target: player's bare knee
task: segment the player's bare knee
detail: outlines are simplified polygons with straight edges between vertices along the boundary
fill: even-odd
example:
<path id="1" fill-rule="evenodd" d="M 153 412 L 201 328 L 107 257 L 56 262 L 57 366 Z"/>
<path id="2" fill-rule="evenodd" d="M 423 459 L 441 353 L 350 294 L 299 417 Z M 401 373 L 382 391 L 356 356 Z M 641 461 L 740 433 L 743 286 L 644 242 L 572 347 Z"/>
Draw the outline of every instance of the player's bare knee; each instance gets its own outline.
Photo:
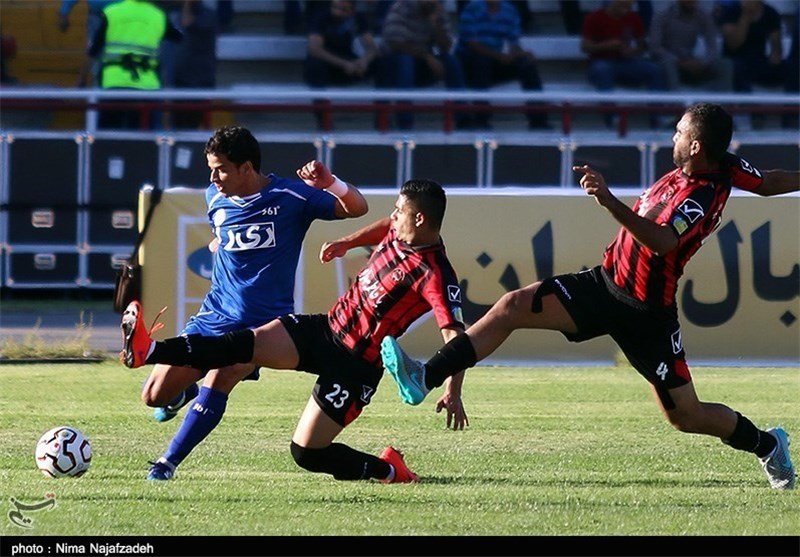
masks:
<path id="1" fill-rule="evenodd" d="M 141 393 L 141 398 L 145 405 L 152 407 L 160 407 L 164 406 L 172 400 L 177 394 L 170 396 L 170 393 L 166 392 L 166 384 L 162 381 L 148 381 L 144 386 Z"/>
<path id="2" fill-rule="evenodd" d="M 491 309 L 489 313 L 494 313 L 498 317 L 505 319 L 511 318 L 523 308 L 523 295 L 521 291 L 518 290 L 505 293 Z"/>

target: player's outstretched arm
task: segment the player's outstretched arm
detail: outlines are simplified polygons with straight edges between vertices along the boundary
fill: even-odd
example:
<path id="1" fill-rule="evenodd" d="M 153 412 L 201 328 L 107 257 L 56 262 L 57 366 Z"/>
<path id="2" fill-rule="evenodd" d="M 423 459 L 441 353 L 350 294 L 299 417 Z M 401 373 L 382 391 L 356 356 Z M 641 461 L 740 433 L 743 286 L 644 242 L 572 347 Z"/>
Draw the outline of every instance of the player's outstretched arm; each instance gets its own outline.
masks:
<path id="1" fill-rule="evenodd" d="M 791 171 L 775 169 L 763 171 L 763 183 L 753 192 L 762 196 L 771 196 L 800 191 L 800 171 Z"/>
<path id="2" fill-rule="evenodd" d="M 385 217 L 350 234 L 334 241 L 324 243 L 320 251 L 319 258 L 322 263 L 327 263 L 335 258 L 344 256 L 348 250 L 358 247 L 377 245 L 388 233 L 391 221 L 389 217 Z"/>
<path id="3" fill-rule="evenodd" d="M 579 183 L 583 190 L 589 195 L 594 196 L 597 203 L 605 208 L 612 215 L 615 220 L 632 234 L 638 242 L 658 255 L 664 255 L 678 246 L 678 237 L 670 226 L 658 224 L 639 215 L 610 192 L 602 174 L 588 166 L 573 166 L 574 171 L 582 173 Z"/>

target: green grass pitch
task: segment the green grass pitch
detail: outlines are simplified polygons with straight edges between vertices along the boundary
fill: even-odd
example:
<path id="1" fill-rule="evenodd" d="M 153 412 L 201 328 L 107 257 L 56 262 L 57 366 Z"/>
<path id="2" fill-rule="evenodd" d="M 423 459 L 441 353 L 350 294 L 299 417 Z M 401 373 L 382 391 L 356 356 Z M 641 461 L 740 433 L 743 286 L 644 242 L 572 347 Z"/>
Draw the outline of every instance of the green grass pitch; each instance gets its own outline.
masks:
<path id="1" fill-rule="evenodd" d="M 471 424 L 465 431 L 447 431 L 443 414 L 435 414 L 436 391 L 417 408 L 401 404 L 391 378 L 385 377 L 369 408 L 339 437 L 343 443 L 376 454 L 390 443 L 403 451 L 422 483 L 414 485 L 385 485 L 373 481 L 339 482 L 326 475 L 309 473 L 296 466 L 289 453 L 290 437 L 315 380 L 305 373 L 262 370 L 261 381 L 243 383 L 233 391 L 222 424 L 186 459 L 172 482 L 145 481 L 148 462 L 162 453 L 183 418 L 157 424 L 138 396 L 148 369 L 129 371 L 114 361 L 100 364 L 0 365 L 0 474 L 3 504 L 11 510 L 11 499 L 29 504 L 42 501 L 49 492 L 58 503 L 47 511 L 29 512 L 30 527 L 25 530 L 12 522 L 5 511 L 0 519 L 0 536 L 150 536 L 166 534 L 192 536 L 800 536 L 800 493 L 771 490 L 755 456 L 730 449 L 713 438 L 676 432 L 662 417 L 646 382 L 630 367 L 477 367 L 467 372 L 463 396 Z M 693 373 L 700 399 L 727 403 L 764 428 L 779 424 L 800 440 L 800 375 L 797 368 L 731 368 L 695 367 Z M 94 454 L 91 470 L 81 478 L 49 479 L 35 469 L 34 446 L 42 432 L 57 425 L 73 425 L 89 436 Z"/>

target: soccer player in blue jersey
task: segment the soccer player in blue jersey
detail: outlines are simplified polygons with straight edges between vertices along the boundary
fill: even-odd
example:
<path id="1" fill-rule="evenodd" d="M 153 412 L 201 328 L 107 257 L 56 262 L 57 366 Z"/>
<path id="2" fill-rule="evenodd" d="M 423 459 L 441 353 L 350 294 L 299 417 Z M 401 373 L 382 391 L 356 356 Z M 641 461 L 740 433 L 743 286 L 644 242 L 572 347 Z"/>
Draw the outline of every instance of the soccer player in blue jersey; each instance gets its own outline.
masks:
<path id="1" fill-rule="evenodd" d="M 357 189 L 334 176 L 326 166 L 317 160 L 309 162 L 297 171 L 298 179 L 261 173 L 261 153 L 259 144 L 250 131 L 242 127 L 225 127 L 216 131 L 204 147 L 211 180 L 205 195 L 213 238 L 209 246 L 214 258 L 210 289 L 197 313 L 188 320 L 180 335 L 215 335 L 250 327 L 255 327 L 294 310 L 295 273 L 303 241 L 313 220 L 331 220 L 360 217 L 368 211 L 368 203 Z M 183 406 L 196 399 L 165 453 L 151 466 L 147 478 L 153 480 L 170 480 L 176 468 L 188 455 L 219 423 L 225 411 L 229 394 L 241 378 L 257 380 L 260 374 L 257 366 L 241 364 L 234 366 L 234 374 L 207 365 L 199 368 L 159 364 L 155 366 L 143 387 L 142 398 L 147 405 L 156 407 L 154 414 L 157 421 L 171 420 Z M 196 383 L 202 377 L 203 383 L 199 389 Z"/>
<path id="2" fill-rule="evenodd" d="M 419 479 L 407 466 L 401 453 L 390 445 L 378 456 L 359 451 L 334 439 L 369 406 L 383 376 L 379 344 L 384 335 L 402 335 L 410 325 L 430 311 L 446 341 L 464 330 L 459 282 L 447 256 L 440 232 L 447 199 L 441 185 L 431 180 L 410 180 L 403 184 L 391 215 L 342 238 L 322 245 L 319 259 L 326 263 L 357 247 L 375 246 L 367 263 L 350 286 L 326 314 L 297 314 L 289 313 L 260 326 L 216 336 L 189 335 L 153 342 L 144 324 L 140 302 L 131 301 L 123 316 L 123 362 L 129 369 L 158 362 L 194 366 L 229 366 L 236 362 L 248 362 L 244 367 L 229 367 L 219 375 L 240 376 L 255 365 L 302 371 L 318 376 L 311 395 L 295 429 L 289 449 L 297 465 L 311 472 L 331 474 L 337 480 L 376 480 L 386 483 L 413 483 Z M 448 427 L 461 430 L 469 423 L 461 401 L 461 378 L 457 375 L 448 381 L 436 410 L 446 410 Z"/>

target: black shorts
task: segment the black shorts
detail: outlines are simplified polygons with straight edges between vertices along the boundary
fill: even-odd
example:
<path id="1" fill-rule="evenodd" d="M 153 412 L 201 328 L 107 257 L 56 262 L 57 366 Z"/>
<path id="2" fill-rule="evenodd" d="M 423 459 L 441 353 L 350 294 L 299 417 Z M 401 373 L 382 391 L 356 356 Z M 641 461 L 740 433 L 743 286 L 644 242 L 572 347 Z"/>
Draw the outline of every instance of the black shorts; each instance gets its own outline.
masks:
<path id="1" fill-rule="evenodd" d="M 611 336 L 633 367 L 661 393 L 689 383 L 691 378 L 685 358 L 676 308 L 649 308 L 634 300 L 627 299 L 610 283 L 599 266 L 577 273 L 554 276 L 542 282 L 534 298 L 534 312 L 541 296 L 552 293 L 557 296 L 578 327 L 577 334 L 564 333 L 565 337 L 572 342 L 580 342 L 605 335 Z"/>
<path id="2" fill-rule="evenodd" d="M 351 353 L 333 334 L 328 324 L 327 316 L 322 314 L 290 314 L 279 318 L 293 340 L 299 354 L 299 363 L 296 369 L 318 376 L 313 392 L 313 397 L 326 415 L 344 427 L 356 419 L 370 402 L 383 375 L 383 369 L 372 365 L 362 358 Z"/>

